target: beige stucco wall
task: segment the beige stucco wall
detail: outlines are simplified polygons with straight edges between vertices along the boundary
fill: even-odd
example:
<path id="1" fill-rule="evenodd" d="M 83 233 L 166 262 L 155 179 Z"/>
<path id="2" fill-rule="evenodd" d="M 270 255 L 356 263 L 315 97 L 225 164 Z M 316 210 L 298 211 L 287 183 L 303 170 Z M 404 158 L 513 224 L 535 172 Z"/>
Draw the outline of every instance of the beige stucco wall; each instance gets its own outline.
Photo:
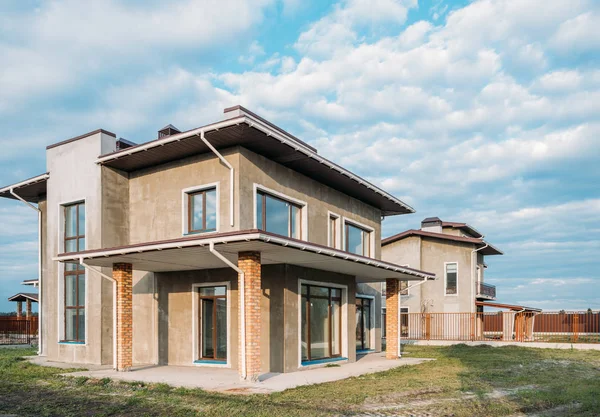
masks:
<path id="1" fill-rule="evenodd" d="M 230 176 L 229 169 L 221 163 L 214 154 L 202 154 L 130 173 L 129 190 L 129 210 L 130 244 L 183 237 L 183 190 L 192 187 L 201 186 L 207 184 L 218 183 L 219 195 L 219 218 L 217 232 L 225 232 L 233 230 L 240 230 L 238 217 L 239 209 L 239 200 L 238 196 L 239 180 L 234 178 L 235 190 L 234 200 L 235 206 L 235 226 L 231 228 L 229 214 L 229 181 Z M 230 148 L 222 151 L 222 154 L 235 169 L 236 178 L 239 178 L 239 155 L 238 148 Z"/>
<path id="2" fill-rule="evenodd" d="M 374 257 L 380 259 L 381 219 L 381 211 L 369 205 L 344 194 L 244 148 L 240 148 L 240 166 L 242 174 L 240 178 L 240 202 L 245 209 L 241 214 L 241 229 L 250 229 L 255 227 L 254 210 L 254 183 L 295 199 L 306 202 L 308 210 L 308 228 L 307 241 L 323 245 L 328 245 L 328 211 L 355 221 L 374 229 Z"/>
<path id="3" fill-rule="evenodd" d="M 403 307 L 408 307 L 410 313 L 420 312 L 425 308 L 430 312 L 470 312 L 474 309 L 475 293 L 476 266 L 472 261 L 472 252 L 474 245 L 464 243 L 426 239 L 417 236 L 413 236 L 385 246 L 382 251 L 383 260 L 400 264 L 407 264 L 412 267 L 436 274 L 437 279 L 418 286 L 409 290 L 408 296 L 403 296 L 401 302 Z M 458 295 L 445 295 L 445 263 L 458 262 Z"/>
<path id="4" fill-rule="evenodd" d="M 81 345 L 66 344 L 58 343 L 64 338 L 63 289 L 63 266 L 51 259 L 63 251 L 63 215 L 61 205 L 85 200 L 86 214 L 86 249 L 104 248 L 102 229 L 102 204 L 103 200 L 101 168 L 95 162 L 99 155 L 115 149 L 115 138 L 101 132 L 47 150 L 47 170 L 50 174 L 48 181 L 46 215 L 44 226 L 45 233 L 43 291 L 45 352 L 49 359 L 69 362 L 98 364 L 105 363 L 112 355 L 111 341 L 105 338 L 113 331 L 106 327 L 112 320 L 112 309 L 106 308 L 106 302 L 111 307 L 112 299 L 105 299 L 111 294 L 110 287 L 100 275 L 89 270 L 86 274 L 86 343 Z"/>

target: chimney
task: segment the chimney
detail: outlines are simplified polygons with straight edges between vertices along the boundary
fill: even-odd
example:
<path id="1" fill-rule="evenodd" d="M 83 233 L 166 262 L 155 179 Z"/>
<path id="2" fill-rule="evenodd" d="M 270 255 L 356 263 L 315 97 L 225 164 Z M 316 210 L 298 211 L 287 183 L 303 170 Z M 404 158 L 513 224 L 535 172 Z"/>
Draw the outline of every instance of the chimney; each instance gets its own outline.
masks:
<path id="1" fill-rule="evenodd" d="M 429 217 L 424 219 L 421 223 L 421 230 L 424 231 L 432 232 L 437 233 L 442 233 L 442 220 L 437 217 Z"/>
<path id="2" fill-rule="evenodd" d="M 169 124 L 158 131 L 158 139 L 159 139 L 173 135 L 182 132 L 174 126 L 170 124 Z"/>

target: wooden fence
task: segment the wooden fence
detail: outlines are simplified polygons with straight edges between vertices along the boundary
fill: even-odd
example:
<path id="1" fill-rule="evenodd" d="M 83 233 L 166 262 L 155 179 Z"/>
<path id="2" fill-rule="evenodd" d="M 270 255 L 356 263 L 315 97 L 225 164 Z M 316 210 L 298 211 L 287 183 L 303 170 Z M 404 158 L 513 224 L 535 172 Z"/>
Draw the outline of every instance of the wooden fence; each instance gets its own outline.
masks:
<path id="1" fill-rule="evenodd" d="M 37 340 L 38 326 L 38 317 L 34 316 L 28 319 L 26 318 L 18 318 L 14 316 L 7 316 L 5 317 L 0 317 L 0 345 L 25 344 L 30 344 Z"/>
<path id="2" fill-rule="evenodd" d="M 401 336 L 406 339 L 415 340 L 481 341 L 553 342 L 586 343 L 600 343 L 600 312 L 584 312 L 547 313 L 519 312 L 478 313 L 401 313 Z"/>

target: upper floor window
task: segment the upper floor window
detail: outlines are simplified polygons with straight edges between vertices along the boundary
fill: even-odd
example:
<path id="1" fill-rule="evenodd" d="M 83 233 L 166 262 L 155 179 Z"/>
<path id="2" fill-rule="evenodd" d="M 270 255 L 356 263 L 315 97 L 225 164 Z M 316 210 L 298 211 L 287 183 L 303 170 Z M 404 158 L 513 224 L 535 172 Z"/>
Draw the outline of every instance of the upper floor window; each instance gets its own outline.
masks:
<path id="1" fill-rule="evenodd" d="M 83 266 L 75 263 L 66 263 L 64 267 L 64 279 L 63 283 L 64 293 L 64 340 L 72 342 L 83 342 L 85 339 L 85 299 L 86 289 L 85 270 Z M 76 203 L 69 205 L 63 206 L 65 226 L 64 229 L 64 247 L 65 252 L 76 252 L 85 250 L 85 203 Z"/>
<path id="2" fill-rule="evenodd" d="M 64 213 L 63 214 L 65 224 L 64 227 L 64 252 L 77 252 L 85 250 L 85 204 L 82 202 L 69 205 L 63 206 Z"/>
<path id="3" fill-rule="evenodd" d="M 339 226 L 340 218 L 337 214 L 329 213 L 328 226 L 328 246 L 335 248 L 339 248 L 339 239 L 340 233 Z"/>
<path id="4" fill-rule="evenodd" d="M 371 232 L 365 229 L 350 223 L 345 223 L 345 250 L 352 253 L 368 257 L 370 256 L 370 246 Z"/>
<path id="5" fill-rule="evenodd" d="M 186 227 L 184 233 L 196 233 L 213 232 L 217 230 L 217 190 L 216 186 L 211 186 L 206 188 L 184 191 L 184 195 L 187 200 Z"/>
<path id="6" fill-rule="evenodd" d="M 302 233 L 302 214 L 303 206 L 283 199 L 261 191 L 257 191 L 256 208 L 256 222 L 257 228 L 269 232 L 298 239 L 301 239 Z"/>
<path id="7" fill-rule="evenodd" d="M 445 295 L 453 295 L 457 294 L 457 263 L 447 263 L 445 266 Z"/>

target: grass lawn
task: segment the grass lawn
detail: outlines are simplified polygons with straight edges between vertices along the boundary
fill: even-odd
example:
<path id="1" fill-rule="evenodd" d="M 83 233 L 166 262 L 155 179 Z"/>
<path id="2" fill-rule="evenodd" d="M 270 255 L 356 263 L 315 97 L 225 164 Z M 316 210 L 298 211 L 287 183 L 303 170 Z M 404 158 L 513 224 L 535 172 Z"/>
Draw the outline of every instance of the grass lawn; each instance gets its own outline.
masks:
<path id="1" fill-rule="evenodd" d="M 499 348 L 458 346 L 448 347 L 406 347 L 407 356 L 434 358 L 438 360 L 415 366 L 401 367 L 393 370 L 321 385 L 302 387 L 268 395 L 225 395 L 190 389 L 174 388 L 161 384 L 145 384 L 63 377 L 58 375 L 66 370 L 35 366 L 20 358 L 35 353 L 31 349 L 0 349 L 0 414 L 14 414 L 20 416 L 229 416 L 453 416 L 600 416 L 600 352 L 534 349 L 513 346 Z"/>

